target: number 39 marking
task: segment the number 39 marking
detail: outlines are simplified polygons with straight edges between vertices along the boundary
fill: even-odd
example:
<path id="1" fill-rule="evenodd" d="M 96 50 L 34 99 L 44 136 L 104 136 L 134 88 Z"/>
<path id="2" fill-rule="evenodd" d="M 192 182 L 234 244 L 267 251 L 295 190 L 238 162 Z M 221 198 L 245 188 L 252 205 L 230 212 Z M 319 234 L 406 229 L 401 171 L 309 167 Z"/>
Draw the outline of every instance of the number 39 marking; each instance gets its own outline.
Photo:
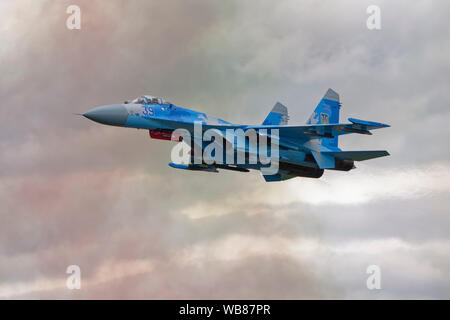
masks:
<path id="1" fill-rule="evenodd" d="M 151 107 L 147 106 L 143 106 L 144 109 L 143 114 L 145 116 L 153 116 L 154 114 L 153 109 Z"/>

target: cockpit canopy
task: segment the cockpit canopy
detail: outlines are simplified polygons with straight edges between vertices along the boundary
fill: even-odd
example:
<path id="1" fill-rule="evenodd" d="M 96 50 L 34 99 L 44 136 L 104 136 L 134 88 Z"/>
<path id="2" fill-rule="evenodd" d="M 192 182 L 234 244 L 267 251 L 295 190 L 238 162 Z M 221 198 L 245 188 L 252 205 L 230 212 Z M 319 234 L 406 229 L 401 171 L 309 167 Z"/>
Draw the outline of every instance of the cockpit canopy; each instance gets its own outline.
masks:
<path id="1" fill-rule="evenodd" d="M 132 100 L 125 101 L 126 105 L 127 103 L 138 104 L 163 104 L 168 103 L 161 98 L 154 97 L 150 95 L 144 95 Z"/>

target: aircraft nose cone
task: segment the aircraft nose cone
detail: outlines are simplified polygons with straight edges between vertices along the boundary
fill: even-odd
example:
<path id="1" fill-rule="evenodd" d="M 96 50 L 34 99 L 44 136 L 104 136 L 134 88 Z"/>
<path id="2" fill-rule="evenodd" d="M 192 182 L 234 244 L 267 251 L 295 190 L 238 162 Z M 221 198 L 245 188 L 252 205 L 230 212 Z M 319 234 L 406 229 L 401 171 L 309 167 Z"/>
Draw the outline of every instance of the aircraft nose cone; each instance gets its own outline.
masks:
<path id="1" fill-rule="evenodd" d="M 128 114 L 127 110 L 124 106 L 120 104 L 110 105 L 102 106 L 94 108 L 83 114 L 87 118 L 94 121 L 104 124 L 118 126 L 123 126 L 127 119 Z"/>

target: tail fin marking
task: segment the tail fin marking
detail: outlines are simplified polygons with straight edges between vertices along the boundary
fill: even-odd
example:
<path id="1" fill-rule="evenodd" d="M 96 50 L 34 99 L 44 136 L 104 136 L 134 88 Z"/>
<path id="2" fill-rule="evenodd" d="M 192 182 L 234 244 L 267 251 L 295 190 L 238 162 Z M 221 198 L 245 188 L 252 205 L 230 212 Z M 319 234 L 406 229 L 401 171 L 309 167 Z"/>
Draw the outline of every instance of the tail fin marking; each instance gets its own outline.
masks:
<path id="1" fill-rule="evenodd" d="M 340 101 L 339 94 L 330 88 L 329 88 L 324 96 L 321 100 L 308 120 L 306 124 L 334 124 L 339 123 L 339 113 L 341 104 Z M 325 146 L 337 147 L 338 143 L 338 138 L 337 137 L 333 138 L 325 138 L 321 139 L 321 144 Z"/>
<path id="2" fill-rule="evenodd" d="M 277 102 L 274 106 L 271 111 L 266 118 L 263 123 L 263 125 L 287 125 L 288 123 L 289 118 L 288 114 L 288 110 L 284 105 L 279 102 Z"/>

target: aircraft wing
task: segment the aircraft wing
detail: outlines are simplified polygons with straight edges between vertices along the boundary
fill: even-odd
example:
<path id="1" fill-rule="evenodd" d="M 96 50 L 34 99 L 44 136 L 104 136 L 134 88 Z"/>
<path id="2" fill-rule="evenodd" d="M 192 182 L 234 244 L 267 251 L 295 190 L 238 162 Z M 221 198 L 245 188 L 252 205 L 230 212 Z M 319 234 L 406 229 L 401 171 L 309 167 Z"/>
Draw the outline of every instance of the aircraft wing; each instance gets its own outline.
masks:
<path id="1" fill-rule="evenodd" d="M 280 138 L 286 137 L 296 139 L 302 138 L 306 139 L 321 138 L 333 138 L 340 135 L 354 133 L 371 135 L 370 130 L 389 127 L 389 125 L 380 123 L 349 118 L 350 124 L 314 124 L 298 126 L 275 126 L 271 125 L 265 126 L 246 126 L 245 129 L 279 129 L 279 134 Z"/>
<path id="2" fill-rule="evenodd" d="M 306 140 L 322 138 L 333 138 L 340 135 L 354 133 L 371 135 L 370 130 L 389 127 L 389 125 L 380 123 L 349 118 L 350 123 L 326 124 L 311 124 L 298 126 L 284 125 L 264 125 L 252 126 L 229 124 L 202 124 L 202 132 L 212 129 L 224 138 L 225 143 L 230 143 L 226 137 L 225 133 L 226 129 L 243 129 L 244 131 L 248 129 L 279 129 L 280 145 L 290 149 L 298 149 L 297 140 Z M 161 124 L 163 128 L 184 128 L 193 133 L 194 125 L 192 122 L 171 121 L 170 120 L 158 119 L 157 122 Z"/>

